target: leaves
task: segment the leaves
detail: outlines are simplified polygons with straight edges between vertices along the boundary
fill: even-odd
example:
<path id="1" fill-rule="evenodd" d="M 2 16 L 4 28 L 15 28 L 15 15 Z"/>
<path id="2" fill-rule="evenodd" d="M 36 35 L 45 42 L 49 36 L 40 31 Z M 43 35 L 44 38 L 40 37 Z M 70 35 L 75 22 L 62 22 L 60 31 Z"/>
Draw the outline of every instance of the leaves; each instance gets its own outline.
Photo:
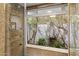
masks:
<path id="1" fill-rule="evenodd" d="M 44 38 L 39 38 L 38 42 L 38 46 L 39 45 L 45 46 L 46 44 L 46 42 Z"/>
<path id="2" fill-rule="evenodd" d="M 35 18 L 29 17 L 28 19 L 28 23 L 32 25 L 38 24 L 37 23 L 37 19 Z"/>
<path id="3" fill-rule="evenodd" d="M 58 41 L 56 41 L 51 43 L 54 43 L 50 45 L 52 46 L 50 47 L 62 48 L 66 47 L 65 46 L 65 45 Z"/>

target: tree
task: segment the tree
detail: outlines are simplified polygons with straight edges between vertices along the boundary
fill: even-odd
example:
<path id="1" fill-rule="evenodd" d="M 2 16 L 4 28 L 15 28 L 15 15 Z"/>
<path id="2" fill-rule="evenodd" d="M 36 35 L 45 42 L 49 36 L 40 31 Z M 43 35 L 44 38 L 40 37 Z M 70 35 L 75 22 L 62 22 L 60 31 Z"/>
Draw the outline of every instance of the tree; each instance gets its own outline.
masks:
<path id="1" fill-rule="evenodd" d="M 64 36 L 68 32 L 63 27 L 56 26 L 53 22 L 50 22 L 47 32 L 48 32 L 48 37 L 50 38 L 48 40 L 50 40 L 53 41 L 53 43 L 51 43 L 51 44 L 54 44 L 54 42 L 56 42 L 56 41 L 60 41 L 60 43 L 64 44 L 64 47 L 67 48 L 68 47 L 65 41 Z M 49 42 L 50 45 L 50 42 Z M 61 31 L 61 30 L 63 30 Z M 62 32 L 63 31 L 63 32 Z M 59 43 L 59 42 L 58 43 Z M 63 43 L 62 42 L 63 42 Z"/>
<path id="2" fill-rule="evenodd" d="M 31 34 L 30 40 L 28 41 L 31 41 L 32 44 L 35 44 L 35 39 L 37 31 L 38 21 L 38 17 L 34 18 L 33 19 L 31 18 L 28 19 L 28 24 L 30 24 L 32 33 Z M 29 43 L 30 43 L 31 42 L 29 42 Z"/>

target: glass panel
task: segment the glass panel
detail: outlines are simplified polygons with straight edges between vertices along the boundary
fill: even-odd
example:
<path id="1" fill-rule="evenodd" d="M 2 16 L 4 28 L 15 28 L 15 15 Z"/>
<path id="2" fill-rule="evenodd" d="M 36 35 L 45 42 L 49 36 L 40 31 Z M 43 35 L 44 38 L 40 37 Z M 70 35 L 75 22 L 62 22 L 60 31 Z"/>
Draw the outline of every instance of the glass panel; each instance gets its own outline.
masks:
<path id="1" fill-rule="evenodd" d="M 70 30 L 71 28 L 70 33 L 70 55 L 79 55 L 79 19 L 78 21 L 79 17 L 79 10 L 78 12 L 79 8 L 79 4 L 72 4 L 68 5 L 70 6 L 70 18 L 71 22 L 70 26 L 71 24 Z"/>
<path id="2" fill-rule="evenodd" d="M 31 44 L 39 45 L 44 46 L 48 46 L 52 47 L 59 48 L 67 49 L 68 47 L 68 39 L 69 25 L 68 17 L 67 13 L 68 9 L 67 8 L 67 4 L 65 5 L 62 4 L 62 6 L 60 6 L 49 8 L 51 7 L 47 8 L 39 9 L 35 10 L 37 9 L 33 10 L 28 10 L 28 15 L 27 13 L 28 17 L 28 43 Z"/>

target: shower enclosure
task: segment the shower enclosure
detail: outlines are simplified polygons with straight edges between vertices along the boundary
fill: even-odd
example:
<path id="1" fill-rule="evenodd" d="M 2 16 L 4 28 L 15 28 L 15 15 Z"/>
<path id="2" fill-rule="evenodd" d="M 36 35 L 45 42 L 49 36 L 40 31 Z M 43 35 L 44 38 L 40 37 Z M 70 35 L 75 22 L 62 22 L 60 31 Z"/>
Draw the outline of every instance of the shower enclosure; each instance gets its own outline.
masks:
<path id="1" fill-rule="evenodd" d="M 19 56 L 34 52 L 36 54 L 31 54 L 34 55 L 41 55 L 39 54 L 45 55 L 43 54 L 49 55 L 47 54 L 51 55 L 53 54 L 58 55 L 62 55 L 64 54 L 62 53 L 67 53 L 63 55 L 69 55 L 69 56 L 74 55 L 76 56 L 79 55 L 79 4 L 77 3 L 58 3 L 60 4 L 52 3 L 46 4 L 46 3 L 38 5 L 34 7 L 35 6 L 30 7 L 26 6 L 28 5 L 28 3 L 23 5 L 16 3 L 12 3 L 14 4 L 7 3 L 9 4 L 4 4 L 0 6 L 1 7 L 6 7 L 0 10 L 4 13 L 2 13 L 1 23 L 0 21 L 1 26 L 0 26 L 2 29 L 0 30 L 5 29 L 3 33 L 1 30 L 0 34 L 1 32 L 0 38 L 4 40 L 1 41 L 1 45 L 2 45 L 0 49 L 4 49 L 4 51 L 2 50 L 0 50 L 0 52 L 4 55 L 5 52 L 5 55 L 19 55 Z M 3 23 L 5 25 L 4 27 L 6 28 L 2 28 Z M 33 48 L 38 48 L 37 52 L 34 51 L 37 51 Z M 2 41 L 5 41 L 3 44 Z M 54 53 L 59 52 L 56 54 Z M 61 52 L 62 54 L 58 53 Z M 4 36 L 1 35 L 3 34 Z M 1 52 L 3 51 L 4 53 Z M 5 17 L 4 15 L 5 13 Z M 31 51 L 33 52 L 30 52 Z M 52 52 L 49 52 L 50 51 Z"/>

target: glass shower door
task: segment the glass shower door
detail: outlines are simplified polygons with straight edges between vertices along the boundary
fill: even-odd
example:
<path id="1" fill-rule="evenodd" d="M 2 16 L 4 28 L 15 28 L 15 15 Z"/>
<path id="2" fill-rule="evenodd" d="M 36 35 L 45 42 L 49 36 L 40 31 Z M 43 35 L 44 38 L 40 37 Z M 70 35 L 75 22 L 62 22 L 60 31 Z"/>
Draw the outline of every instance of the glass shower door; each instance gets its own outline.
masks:
<path id="1" fill-rule="evenodd" d="M 79 10 L 79 4 L 69 4 L 70 9 L 69 7 L 70 13 L 69 11 L 70 15 L 70 55 L 77 56 L 79 55 L 79 13 L 78 8 Z"/>

